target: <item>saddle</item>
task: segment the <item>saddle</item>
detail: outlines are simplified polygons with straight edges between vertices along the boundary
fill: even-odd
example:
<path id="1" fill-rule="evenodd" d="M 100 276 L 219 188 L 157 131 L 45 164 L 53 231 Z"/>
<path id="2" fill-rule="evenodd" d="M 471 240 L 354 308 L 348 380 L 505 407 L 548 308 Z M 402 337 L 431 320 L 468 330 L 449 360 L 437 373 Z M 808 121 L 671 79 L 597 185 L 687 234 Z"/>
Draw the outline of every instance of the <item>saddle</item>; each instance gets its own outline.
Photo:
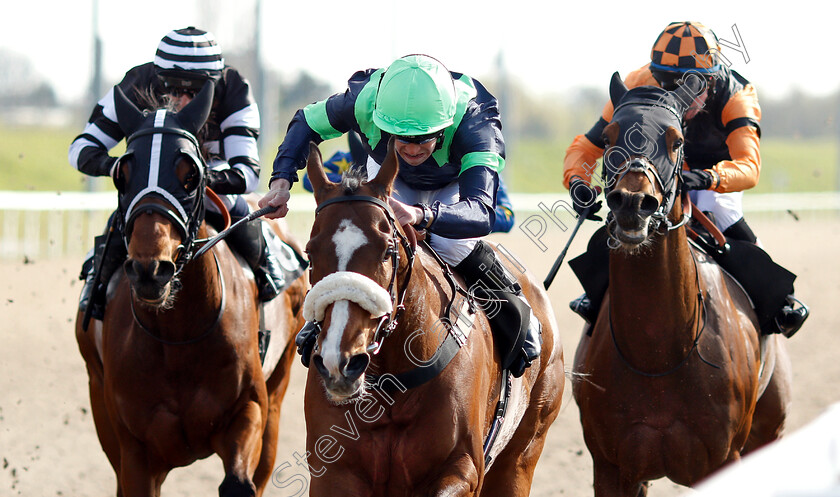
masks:
<path id="1" fill-rule="evenodd" d="M 467 289 L 463 289 L 453 281 L 454 285 L 452 298 L 444 310 L 444 316 L 451 320 L 453 303 L 458 293 L 464 295 L 469 302 L 470 313 L 474 315 L 476 304 L 480 306 L 491 321 L 491 330 L 495 344 L 499 351 L 503 369 L 509 369 L 518 356 L 526 340 L 526 335 L 529 323 L 523 316 L 528 316 L 532 319 L 536 320 L 530 308 L 511 292 L 491 288 L 487 285 L 476 285 Z M 418 232 L 413 226 L 403 226 L 407 236 L 413 245 L 422 242 L 441 266 L 445 273 L 457 273 L 467 282 L 481 279 L 481 276 L 462 274 L 454 267 L 450 267 L 427 241 L 425 231 Z M 504 323 L 506 329 L 515 330 L 515 333 L 505 333 L 497 323 Z M 501 306 L 493 303 L 503 300 L 510 302 L 511 306 Z"/>
<path id="2" fill-rule="evenodd" d="M 750 242 L 723 236 L 715 226 L 699 210 L 693 209 L 695 219 L 689 226 L 689 234 L 696 247 L 711 257 L 742 286 L 752 301 L 763 334 L 773 333 L 775 328 L 774 319 L 780 309 L 785 305 L 786 297 L 794 292 L 793 285 L 796 275 L 776 263 L 772 259 L 762 248 Z M 725 237 L 725 244 L 720 243 Z"/>

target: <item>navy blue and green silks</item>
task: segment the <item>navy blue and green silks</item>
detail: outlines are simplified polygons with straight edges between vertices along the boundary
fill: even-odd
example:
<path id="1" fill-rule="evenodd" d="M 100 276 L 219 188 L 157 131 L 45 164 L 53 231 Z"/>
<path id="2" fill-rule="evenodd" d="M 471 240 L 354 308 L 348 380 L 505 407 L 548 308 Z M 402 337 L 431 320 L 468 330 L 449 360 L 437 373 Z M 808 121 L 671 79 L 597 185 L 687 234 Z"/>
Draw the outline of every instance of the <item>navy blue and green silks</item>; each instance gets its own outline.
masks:
<path id="1" fill-rule="evenodd" d="M 496 199 L 495 220 L 493 225 L 492 232 L 508 233 L 511 230 L 515 222 L 515 216 L 512 204 L 506 190 L 506 185 L 500 176 L 499 186 Z M 333 182 L 340 182 L 342 174 L 346 171 L 357 167 L 357 161 L 351 152 L 337 151 L 328 159 L 324 161 L 323 166 L 329 180 Z M 313 193 L 313 188 L 310 180 L 306 172 L 303 177 L 302 184 L 305 190 Z"/>
<path id="2" fill-rule="evenodd" d="M 504 167 L 504 146 L 497 100 L 477 81 L 459 73 L 452 72 L 457 97 L 456 112 L 453 124 L 445 130 L 442 144 L 424 164 L 409 166 L 401 162 L 399 178 L 416 190 L 436 190 L 458 181 L 460 200 L 457 204 L 436 206 L 436 217 L 430 231 L 443 237 L 458 238 L 482 236 L 490 232 L 495 221 L 496 192 L 498 188 L 498 174 Z M 311 140 L 317 144 L 353 130 L 361 136 L 367 154 L 379 164 L 384 160 L 390 135 L 378 129 L 372 119 L 377 88 L 383 69 L 370 69 L 355 73 L 349 81 L 347 90 L 298 111 L 290 124 L 285 138 L 275 159 L 272 179 L 284 178 L 291 182 L 297 181 L 297 172 L 305 167 Z"/>

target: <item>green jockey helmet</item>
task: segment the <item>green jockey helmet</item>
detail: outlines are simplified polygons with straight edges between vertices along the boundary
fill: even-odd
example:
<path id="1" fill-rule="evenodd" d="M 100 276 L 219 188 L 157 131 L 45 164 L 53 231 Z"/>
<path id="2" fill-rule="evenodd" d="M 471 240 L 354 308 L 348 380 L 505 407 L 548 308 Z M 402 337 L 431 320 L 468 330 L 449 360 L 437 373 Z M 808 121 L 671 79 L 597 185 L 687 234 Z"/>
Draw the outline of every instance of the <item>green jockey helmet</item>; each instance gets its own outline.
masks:
<path id="1" fill-rule="evenodd" d="M 456 107 L 456 97 L 453 80 L 448 70 L 437 59 L 424 55 L 408 55 L 393 62 L 386 70 L 380 82 L 376 97 L 373 118 L 374 124 L 383 131 L 397 136 L 415 136 L 435 133 L 453 124 Z"/>

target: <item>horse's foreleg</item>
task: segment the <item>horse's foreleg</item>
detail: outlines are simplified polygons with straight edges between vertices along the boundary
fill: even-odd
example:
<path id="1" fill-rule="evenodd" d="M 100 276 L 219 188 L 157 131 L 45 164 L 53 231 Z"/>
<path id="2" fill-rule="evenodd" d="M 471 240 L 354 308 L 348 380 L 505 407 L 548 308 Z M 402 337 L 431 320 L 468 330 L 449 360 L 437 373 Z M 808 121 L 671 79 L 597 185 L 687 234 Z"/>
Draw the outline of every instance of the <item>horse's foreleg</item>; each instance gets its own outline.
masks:
<path id="1" fill-rule="evenodd" d="M 101 325 L 93 322 L 90 330 L 86 332 L 81 329 L 82 313 L 77 316 L 76 338 L 80 352 L 85 362 L 89 381 L 89 392 L 91 411 L 95 427 L 100 444 L 108 459 L 119 481 L 120 461 L 120 447 L 113 423 L 107 411 L 105 402 L 104 375 L 104 368 L 96 348 L 96 334 L 101 332 Z M 120 495 L 118 480 L 117 495 Z"/>
<path id="2" fill-rule="evenodd" d="M 645 497 L 647 494 L 647 486 L 646 482 L 632 481 L 622 477 L 619 467 L 607 461 L 601 460 L 593 460 L 594 489 L 594 497 Z"/>
<path id="3" fill-rule="evenodd" d="M 467 453 L 453 461 L 445 463 L 443 467 L 447 469 L 444 475 L 421 492 L 417 492 L 416 495 L 440 497 L 461 497 L 474 496 L 478 495 L 479 486 L 481 481 L 479 471 L 473 460 Z M 479 451 L 479 458 L 481 454 Z"/>
<path id="4" fill-rule="evenodd" d="M 123 437 L 121 440 L 120 453 L 121 467 L 118 475 L 119 483 L 119 495 L 123 497 L 160 497 L 161 486 L 168 472 L 157 473 L 151 468 L 148 455 L 142 443 L 132 438 Z"/>
<path id="5" fill-rule="evenodd" d="M 262 439 L 262 447 L 260 459 L 253 479 L 257 489 L 257 495 L 261 496 L 274 470 L 273 466 L 275 461 L 279 428 L 280 413 L 283 399 L 288 386 L 290 377 L 289 373 L 292 362 L 296 359 L 294 340 L 290 340 L 288 346 L 267 385 L 269 395 L 268 416 Z"/>
<path id="6" fill-rule="evenodd" d="M 220 497 L 248 497 L 256 495 L 256 487 L 252 479 L 259 461 L 262 444 L 262 438 L 265 422 L 262 409 L 259 403 L 255 401 L 249 401 L 232 421 L 228 429 L 213 439 L 214 449 L 221 459 L 223 463 L 226 476 L 219 488 Z"/>
<path id="7" fill-rule="evenodd" d="M 745 455 L 779 438 L 784 430 L 792 395 L 792 368 L 787 351 L 783 344 L 777 344 L 775 348 L 775 366 L 769 383 L 762 396 L 758 399 L 753 417 L 753 421 L 747 441 L 741 453 Z M 778 334 L 767 339 L 781 340 Z"/>

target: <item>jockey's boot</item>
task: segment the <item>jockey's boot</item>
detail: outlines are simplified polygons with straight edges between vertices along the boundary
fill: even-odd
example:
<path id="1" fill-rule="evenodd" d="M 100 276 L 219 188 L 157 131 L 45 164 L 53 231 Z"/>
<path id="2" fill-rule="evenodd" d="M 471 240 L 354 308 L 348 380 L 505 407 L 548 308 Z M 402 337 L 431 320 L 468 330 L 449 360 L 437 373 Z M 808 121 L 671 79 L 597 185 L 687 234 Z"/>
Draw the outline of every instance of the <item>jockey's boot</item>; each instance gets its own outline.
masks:
<path id="1" fill-rule="evenodd" d="M 499 260 L 495 251 L 485 241 L 479 241 L 469 255 L 454 268 L 463 276 L 470 292 L 478 297 L 478 301 L 496 332 L 502 351 L 502 366 L 510 370 L 514 377 L 520 377 L 535 359 L 540 357 L 542 340 L 541 327 L 524 296 L 520 285 Z"/>
<path id="2" fill-rule="evenodd" d="M 313 350 L 317 339 L 317 337 L 321 330 L 320 325 L 314 321 L 307 321 L 296 336 L 295 341 L 298 353 L 301 355 L 301 362 L 305 367 L 309 367 L 310 359 Z"/>
<path id="3" fill-rule="evenodd" d="M 779 333 L 788 338 L 792 337 L 802 326 L 805 321 L 809 316 L 809 307 L 796 298 L 792 292 L 785 299 L 785 303 L 775 316 L 772 325 L 763 331 L 766 333 Z M 748 225 L 743 216 L 723 233 L 729 238 L 746 241 L 761 247 L 761 243 Z"/>
<path id="4" fill-rule="evenodd" d="M 774 320 L 779 333 L 788 338 L 792 337 L 802 326 L 809 315 L 809 307 L 801 302 L 792 293 L 786 297 L 786 303 L 776 316 Z"/>
<path id="5" fill-rule="evenodd" d="M 271 244 L 266 237 L 276 236 L 267 225 L 263 228 L 264 223 L 257 218 L 233 230 L 226 239 L 231 248 L 243 257 L 253 271 L 260 301 L 269 301 L 276 297 L 285 287 L 285 277 L 276 259 L 271 253 Z"/>
<path id="6" fill-rule="evenodd" d="M 584 293 L 569 303 L 569 306 L 571 310 L 579 315 L 589 324 L 593 324 L 597 318 L 598 310 L 594 306 L 586 293 Z"/>
<path id="7" fill-rule="evenodd" d="M 83 263 L 79 278 L 85 281 L 80 297 L 79 310 L 83 313 L 91 306 L 91 317 L 101 321 L 104 317 L 108 284 L 113 274 L 125 261 L 127 253 L 122 237 L 118 232 L 113 233 L 106 246 L 107 233 L 94 238 L 94 246 Z M 99 277 L 95 278 L 96 267 L 102 259 Z"/>

